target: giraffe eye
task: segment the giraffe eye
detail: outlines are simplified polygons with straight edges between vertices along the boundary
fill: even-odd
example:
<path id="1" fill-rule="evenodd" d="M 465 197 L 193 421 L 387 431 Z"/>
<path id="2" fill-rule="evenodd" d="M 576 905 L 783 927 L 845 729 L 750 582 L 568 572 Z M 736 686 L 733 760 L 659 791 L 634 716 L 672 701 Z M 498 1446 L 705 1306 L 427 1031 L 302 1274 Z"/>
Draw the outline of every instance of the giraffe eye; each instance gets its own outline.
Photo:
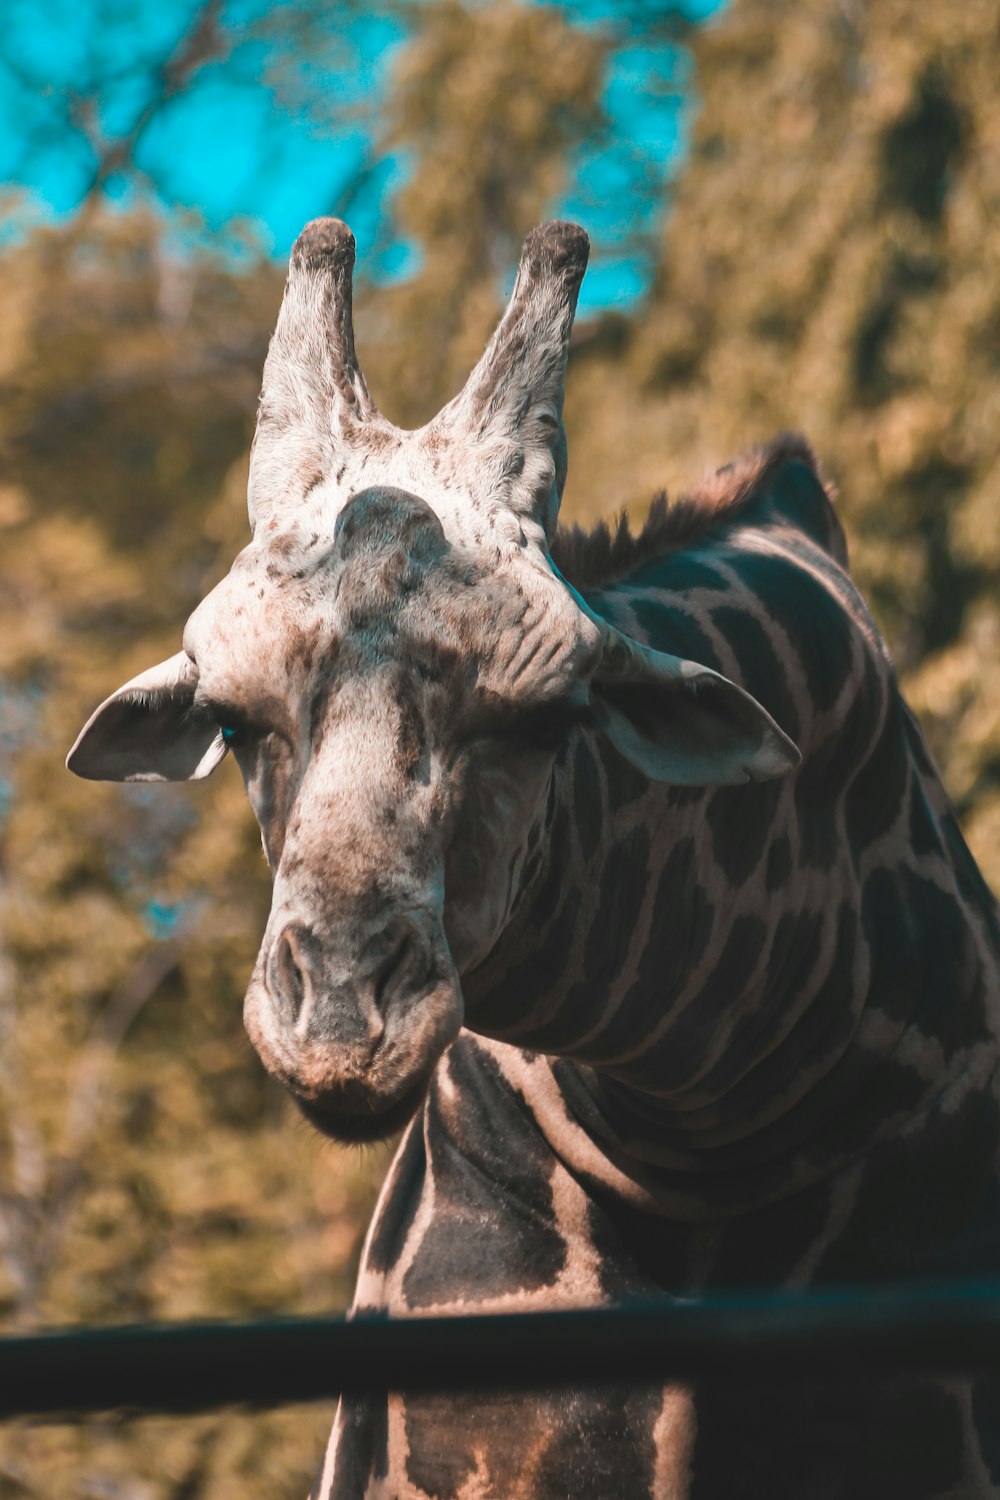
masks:
<path id="1" fill-rule="evenodd" d="M 544 750 L 556 750 L 575 726 L 587 722 L 590 706 L 571 697 L 535 706 L 495 724 L 490 737 L 525 749 Z"/>
<path id="2" fill-rule="evenodd" d="M 240 709 L 234 706 L 203 700 L 198 707 L 215 725 L 227 749 L 237 750 L 249 744 L 262 736 L 263 731 L 249 720 Z"/>
<path id="3" fill-rule="evenodd" d="M 589 714 L 589 704 L 568 697 L 535 708 L 517 719 L 512 727 L 512 737 L 540 748 L 557 747 L 574 727 L 587 721 Z"/>
<path id="4" fill-rule="evenodd" d="M 246 745 L 251 736 L 250 728 L 246 722 L 227 711 L 222 711 L 214 715 L 220 734 L 227 748 L 238 749 Z"/>

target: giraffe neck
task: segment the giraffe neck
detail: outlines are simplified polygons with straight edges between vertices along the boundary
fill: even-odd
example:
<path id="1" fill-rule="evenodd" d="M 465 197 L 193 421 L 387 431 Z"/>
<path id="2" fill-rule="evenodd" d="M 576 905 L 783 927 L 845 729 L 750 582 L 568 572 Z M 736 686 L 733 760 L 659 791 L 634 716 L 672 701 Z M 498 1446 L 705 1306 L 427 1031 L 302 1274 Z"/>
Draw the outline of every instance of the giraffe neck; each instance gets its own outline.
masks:
<path id="1" fill-rule="evenodd" d="M 812 703 L 790 691 L 785 713 L 807 756 L 799 776 L 762 785 L 704 790 L 651 786 L 588 731 L 579 731 L 555 769 L 535 867 L 509 929 L 484 963 L 464 980 L 469 1027 L 484 1035 L 547 1055 L 568 1110 L 617 1165 L 641 1176 L 685 1216 L 743 1211 L 823 1179 L 884 1141 L 917 1130 L 930 1111 L 952 1111 L 993 1074 L 998 1056 L 997 929 L 994 903 L 980 883 L 922 740 L 899 698 L 890 668 L 860 603 L 846 611 L 840 598 L 838 615 L 853 622 L 844 682 Z M 716 635 L 715 661 L 767 703 L 767 694 Z M 732 588 L 725 606 L 735 641 L 739 597 Z M 701 612 L 704 641 L 723 610 Z M 697 605 L 684 598 L 685 622 L 697 621 Z"/>

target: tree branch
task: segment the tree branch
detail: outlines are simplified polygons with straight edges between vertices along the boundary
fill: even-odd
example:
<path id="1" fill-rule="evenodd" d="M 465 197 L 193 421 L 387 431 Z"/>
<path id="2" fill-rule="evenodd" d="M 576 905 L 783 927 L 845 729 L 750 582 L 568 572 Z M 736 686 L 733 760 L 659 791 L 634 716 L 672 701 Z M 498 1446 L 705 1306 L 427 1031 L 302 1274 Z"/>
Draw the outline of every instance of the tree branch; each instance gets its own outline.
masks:
<path id="1" fill-rule="evenodd" d="M 82 213 L 102 193 L 110 177 L 125 170 L 133 164 L 136 152 L 146 131 L 165 106 L 181 93 L 199 71 L 210 62 L 220 58 L 225 54 L 224 33 L 220 24 L 221 0 L 205 0 L 170 53 L 154 68 L 151 78 L 151 92 L 127 129 L 112 141 L 103 144 L 87 135 L 96 157 L 96 164 L 82 196 Z M 80 110 L 83 101 L 76 100 L 76 109 Z"/>

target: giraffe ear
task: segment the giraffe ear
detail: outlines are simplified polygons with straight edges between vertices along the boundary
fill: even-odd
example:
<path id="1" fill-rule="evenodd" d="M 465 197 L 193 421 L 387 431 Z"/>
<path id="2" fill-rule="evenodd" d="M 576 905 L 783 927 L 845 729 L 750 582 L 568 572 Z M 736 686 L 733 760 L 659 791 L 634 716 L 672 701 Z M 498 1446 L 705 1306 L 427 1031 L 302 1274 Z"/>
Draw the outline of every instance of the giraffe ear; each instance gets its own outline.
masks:
<path id="1" fill-rule="evenodd" d="M 714 671 L 697 663 L 652 650 L 609 628 L 600 662 L 592 679 L 592 713 L 597 724 L 620 753 L 652 780 L 678 785 L 704 786 L 737 784 L 785 776 L 802 762 L 799 750 L 752 695 Z"/>
<path id="2" fill-rule="evenodd" d="M 67 758 L 67 769 L 86 779 L 117 781 L 173 781 L 202 779 L 211 773 L 228 751 L 217 725 L 205 712 L 194 707 L 197 667 L 183 651 L 127 683 L 97 708 L 81 732 Z"/>

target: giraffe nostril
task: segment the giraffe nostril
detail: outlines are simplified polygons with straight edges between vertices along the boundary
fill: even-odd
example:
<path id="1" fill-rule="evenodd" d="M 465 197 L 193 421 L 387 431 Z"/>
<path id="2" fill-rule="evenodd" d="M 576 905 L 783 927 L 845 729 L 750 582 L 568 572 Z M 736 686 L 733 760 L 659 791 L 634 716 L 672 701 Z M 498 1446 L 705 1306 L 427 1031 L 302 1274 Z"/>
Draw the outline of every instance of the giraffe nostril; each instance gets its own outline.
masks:
<path id="1" fill-rule="evenodd" d="M 391 951 L 376 973 L 374 985 L 374 998 L 376 1007 L 381 1011 L 386 1001 L 390 998 L 393 991 L 399 988 L 409 970 L 413 947 L 412 940 L 405 934 Z"/>
<path id="2" fill-rule="evenodd" d="M 307 958 L 295 928 L 290 925 L 283 930 L 273 946 L 268 968 L 268 987 L 281 1006 L 287 1018 L 293 1023 L 298 1020 L 310 991 L 311 985 Z"/>
<path id="3" fill-rule="evenodd" d="M 376 1007 L 380 1013 L 386 1004 L 397 994 L 407 989 L 415 989 L 420 986 L 428 971 L 428 954 L 417 929 L 409 920 L 403 920 L 389 934 L 389 952 L 374 976 L 374 998 Z"/>

